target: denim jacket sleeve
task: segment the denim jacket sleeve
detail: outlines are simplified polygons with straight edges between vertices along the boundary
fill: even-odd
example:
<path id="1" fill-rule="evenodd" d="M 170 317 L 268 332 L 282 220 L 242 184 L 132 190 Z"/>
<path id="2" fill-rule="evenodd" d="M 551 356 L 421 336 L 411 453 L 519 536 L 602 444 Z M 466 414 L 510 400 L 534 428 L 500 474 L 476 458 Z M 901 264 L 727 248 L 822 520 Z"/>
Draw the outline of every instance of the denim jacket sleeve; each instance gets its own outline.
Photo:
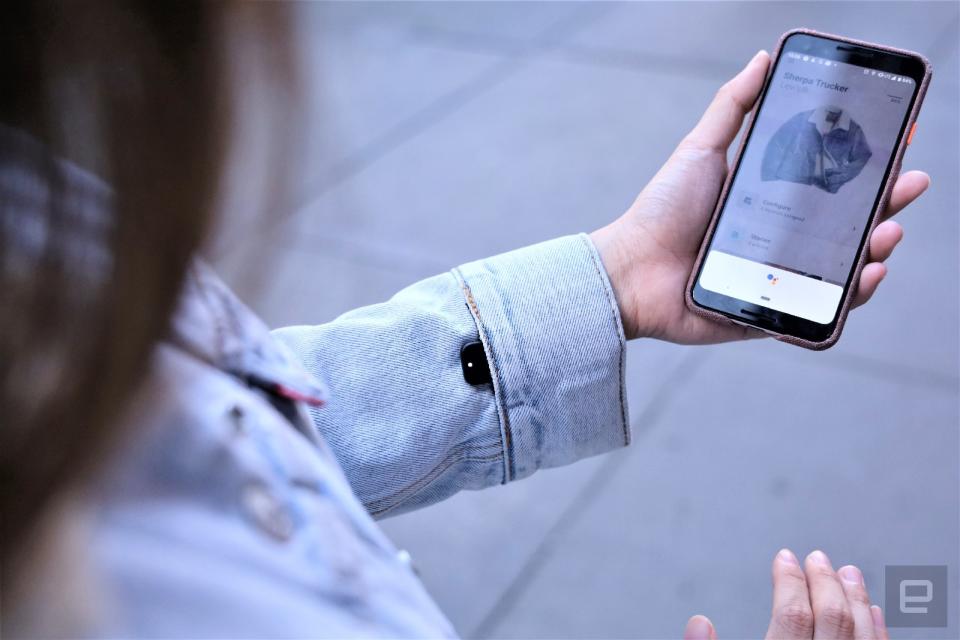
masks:
<path id="1" fill-rule="evenodd" d="M 540 468 L 560 465 L 629 444 L 630 437 L 624 388 L 625 341 L 617 304 L 599 256 L 586 234 L 561 238 L 458 267 L 405 288 L 387 302 L 352 311 L 325 325 L 282 328 L 275 332 L 313 373 L 326 380 L 331 392 L 328 405 L 311 410 L 317 428 L 332 449 L 357 495 L 373 516 L 392 515 L 442 500 L 462 489 L 477 489 L 525 477 Z M 473 387 L 465 381 L 459 358 L 462 345 L 479 339 L 484 345 L 493 383 Z"/>

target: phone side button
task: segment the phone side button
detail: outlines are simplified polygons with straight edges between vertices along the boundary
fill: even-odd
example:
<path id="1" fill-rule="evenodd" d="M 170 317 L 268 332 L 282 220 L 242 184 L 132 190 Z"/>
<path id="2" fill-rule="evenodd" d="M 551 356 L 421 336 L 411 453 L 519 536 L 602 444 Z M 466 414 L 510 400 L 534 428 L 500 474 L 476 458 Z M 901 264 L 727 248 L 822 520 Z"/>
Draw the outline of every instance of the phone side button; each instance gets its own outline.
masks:
<path id="1" fill-rule="evenodd" d="M 907 145 L 910 145 L 912 141 L 917 128 L 917 122 L 914 122 L 911 127 L 910 131 L 907 137 Z"/>

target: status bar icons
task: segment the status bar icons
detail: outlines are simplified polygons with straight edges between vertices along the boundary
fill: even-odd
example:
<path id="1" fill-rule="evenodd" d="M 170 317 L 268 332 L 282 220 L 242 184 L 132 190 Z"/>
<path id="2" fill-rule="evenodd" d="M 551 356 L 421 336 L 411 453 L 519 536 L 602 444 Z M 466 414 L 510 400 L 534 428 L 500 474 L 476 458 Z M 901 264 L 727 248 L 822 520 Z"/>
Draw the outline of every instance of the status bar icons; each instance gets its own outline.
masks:
<path id="1" fill-rule="evenodd" d="M 808 62 L 818 64 L 825 66 L 838 66 L 839 63 L 834 61 L 814 56 L 796 54 L 789 57 L 798 58 L 804 62 Z"/>
<path id="2" fill-rule="evenodd" d="M 842 62 L 794 52 L 787 52 L 787 58 L 791 61 L 799 61 L 829 67 L 840 67 Z M 896 82 L 903 83 L 914 83 L 911 78 L 902 76 L 892 73 L 866 68 L 862 68 L 864 75 L 869 75 Z"/>
<path id="3" fill-rule="evenodd" d="M 913 83 L 912 79 L 894 74 L 877 70 L 864 68 L 862 73 L 865 75 L 870 75 L 893 81 L 904 83 Z"/>

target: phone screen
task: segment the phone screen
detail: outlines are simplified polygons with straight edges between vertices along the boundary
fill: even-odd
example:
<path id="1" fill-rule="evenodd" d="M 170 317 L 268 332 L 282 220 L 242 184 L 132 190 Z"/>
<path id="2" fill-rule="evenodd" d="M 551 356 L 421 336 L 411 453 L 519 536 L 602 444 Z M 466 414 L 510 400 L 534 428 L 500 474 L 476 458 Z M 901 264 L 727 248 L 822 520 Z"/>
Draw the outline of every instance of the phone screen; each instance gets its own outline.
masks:
<path id="1" fill-rule="evenodd" d="M 776 62 L 700 272 L 695 293 L 697 301 L 741 317 L 762 316 L 778 325 L 811 323 L 829 328 L 835 321 L 895 151 L 917 92 L 919 80 L 902 65 L 880 65 L 880 54 L 854 55 L 834 41 L 804 35 L 796 47 L 789 46 L 798 36 L 789 38 Z M 803 43 L 820 40 L 820 47 Z M 896 69 L 887 72 L 875 66 Z"/>

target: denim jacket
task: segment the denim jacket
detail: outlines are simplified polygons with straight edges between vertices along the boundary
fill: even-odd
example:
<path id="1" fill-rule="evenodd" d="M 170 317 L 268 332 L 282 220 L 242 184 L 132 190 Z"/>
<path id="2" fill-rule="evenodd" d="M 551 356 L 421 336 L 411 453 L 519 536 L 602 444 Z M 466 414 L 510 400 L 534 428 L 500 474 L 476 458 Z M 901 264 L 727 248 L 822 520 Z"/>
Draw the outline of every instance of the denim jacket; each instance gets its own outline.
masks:
<path id="1" fill-rule="evenodd" d="M 816 186 L 830 193 L 835 193 L 846 183 L 858 176 L 872 154 L 862 128 L 843 110 L 838 107 L 823 107 L 796 114 L 780 127 L 768 143 L 761 163 L 761 178 L 766 181 L 781 180 Z"/>
<path id="2" fill-rule="evenodd" d="M 355 637 L 449 637 L 456 633 L 424 589 L 405 558 L 379 530 L 373 519 L 425 506 L 465 489 L 478 489 L 519 479 L 538 470 L 627 445 L 629 434 L 623 382 L 624 338 L 615 300 L 597 254 L 586 235 L 563 238 L 467 265 L 410 286 L 385 303 L 352 311 L 327 324 L 284 328 L 270 334 L 207 269 L 199 267 L 192 273 L 171 342 L 159 348 L 148 407 L 136 414 L 141 435 L 101 482 L 93 546 L 109 606 L 92 633 L 107 636 Z M 485 347 L 493 383 L 473 387 L 464 380 L 459 355 L 461 345 L 479 338 Z"/>
<path id="3" fill-rule="evenodd" d="M 459 267 L 406 288 L 386 302 L 352 311 L 327 324 L 268 330 L 208 268 L 198 263 L 189 274 L 169 338 L 156 349 L 150 374 L 127 417 L 132 435 L 83 499 L 86 572 L 89 609 L 52 627 L 67 637 L 448 637 L 457 634 L 426 592 L 404 553 L 400 553 L 379 529 L 374 519 L 430 505 L 464 489 L 479 489 L 523 478 L 540 468 L 560 465 L 629 444 L 629 431 L 624 386 L 624 337 L 617 305 L 598 254 L 586 235 L 566 237 Z M 462 345 L 481 340 L 493 382 L 473 386 L 465 381 L 459 355 Z M 67 166 L 68 182 L 87 202 L 105 198 L 105 186 L 73 166 Z M 43 617 L 61 612 L 55 596 L 40 602 Z"/>

